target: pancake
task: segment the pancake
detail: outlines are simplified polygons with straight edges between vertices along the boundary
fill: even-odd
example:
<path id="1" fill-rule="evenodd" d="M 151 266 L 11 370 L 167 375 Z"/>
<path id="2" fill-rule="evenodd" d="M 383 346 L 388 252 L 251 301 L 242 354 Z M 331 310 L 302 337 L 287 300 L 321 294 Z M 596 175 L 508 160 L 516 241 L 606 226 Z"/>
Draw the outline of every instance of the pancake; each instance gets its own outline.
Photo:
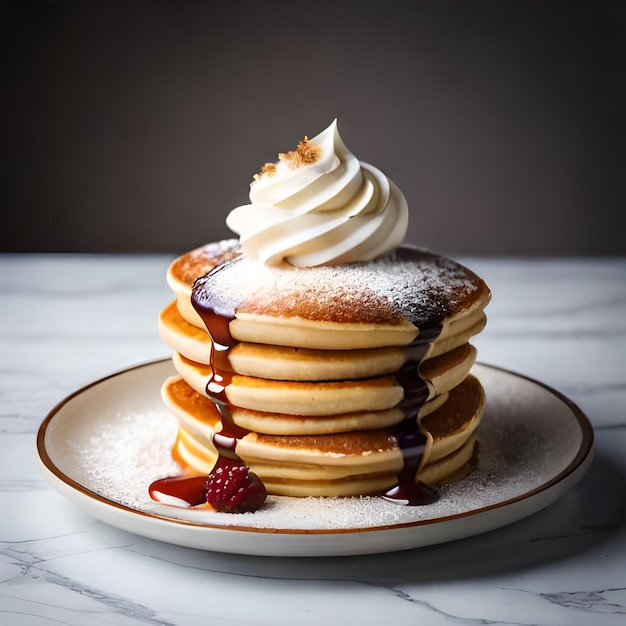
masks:
<path id="1" fill-rule="evenodd" d="M 229 378 L 226 394 L 228 401 L 235 406 L 254 410 L 299 415 L 327 415 L 335 413 L 345 413 L 370 409 L 375 410 L 388 409 L 397 406 L 404 397 L 404 390 L 401 383 L 393 376 L 335 381 L 294 381 L 276 380 L 232 374 Z M 468 374 L 475 361 L 476 351 L 469 343 L 451 352 L 422 363 L 420 370 L 422 377 L 428 386 L 428 401 L 446 392 L 460 383 Z M 193 389 L 204 395 L 212 374 L 212 368 L 189 360 L 175 352 L 172 358 L 177 371 Z"/>
<path id="2" fill-rule="evenodd" d="M 399 346 L 371 349 L 335 350 L 324 350 L 305 348 L 297 348 L 245 342 L 239 342 L 229 353 L 230 369 L 240 374 L 282 380 L 337 380 L 363 378 L 392 373 L 398 370 L 409 358 L 408 350 Z M 205 329 L 201 329 L 184 320 L 178 310 L 177 303 L 174 301 L 163 309 L 159 316 L 158 325 L 161 338 L 172 350 L 197 363 L 209 365 L 211 350 L 211 339 Z M 431 358 L 453 350 L 465 344 L 473 336 L 481 332 L 486 324 L 486 315 L 481 311 L 465 317 L 448 326 L 446 336 L 439 336 L 433 343 L 426 356 Z"/>
<path id="3" fill-rule="evenodd" d="M 405 246 L 370 263 L 355 263 L 337 267 L 291 268 L 258 266 L 239 254 L 234 239 L 197 248 L 175 260 L 168 269 L 167 280 L 177 296 L 177 307 L 181 317 L 191 325 L 204 330 L 206 326 L 192 303 L 192 291 L 195 280 L 199 281 L 199 299 L 207 298 L 231 315 L 238 311 L 228 328 L 236 341 L 305 348 L 351 349 L 408 345 L 416 338 L 419 330 L 442 324 L 438 339 L 445 339 L 462 328 L 484 325 L 483 310 L 490 300 L 490 292 L 483 280 L 459 263 L 414 247 Z M 218 266 L 220 271 L 203 273 Z"/>
<path id="4" fill-rule="evenodd" d="M 191 250 L 176 258 L 169 266 L 166 273 L 166 280 L 176 297 L 178 308 L 182 317 L 190 323 L 203 330 L 205 326 L 191 304 L 191 291 L 194 281 L 220 265 L 240 255 L 240 247 L 238 239 L 227 239 L 221 241 L 209 243 Z"/>
<path id="5" fill-rule="evenodd" d="M 470 373 L 477 354 L 469 340 L 485 328 L 484 309 L 491 295 L 481 278 L 457 263 L 417 248 L 403 247 L 379 261 L 336 268 L 257 267 L 240 254 L 236 241 L 228 240 L 194 249 L 172 262 L 166 277 L 177 298 L 162 309 L 158 322 L 161 338 L 170 347 L 177 375 L 163 383 L 163 400 L 179 420 L 179 434 L 172 454 L 189 473 L 209 473 L 219 456 L 213 442 L 223 425 L 221 413 L 227 406 L 228 420 L 245 434 L 236 443 L 237 454 L 263 481 L 269 493 L 294 496 L 375 494 L 394 485 L 403 466 L 403 456 L 394 435 L 411 414 L 426 446 L 415 479 L 432 486 L 461 478 L 475 460 L 476 430 L 485 403 L 481 385 Z M 222 387 L 221 404 L 208 390 L 217 371 Z M 216 344 L 207 330 L 213 323 Z"/>
<path id="6" fill-rule="evenodd" d="M 251 432 L 238 441 L 237 453 L 263 481 L 270 493 L 297 496 L 322 495 L 354 495 L 376 492 L 393 486 L 403 461 L 393 430 L 383 426 L 366 432 L 358 430 L 328 435 L 267 435 Z M 481 417 L 485 399 L 483 390 L 477 379 L 470 375 L 456 388 L 451 391 L 445 403 L 420 421 L 429 436 L 429 455 L 424 457 L 415 479 L 432 486 L 439 485 L 469 469 L 476 442 L 475 432 Z M 208 473 L 217 459 L 217 451 L 211 440 L 222 424 L 215 404 L 188 386 L 182 378 L 174 376 L 165 381 L 162 391 L 165 403 L 181 421 L 173 456 L 191 473 Z"/>

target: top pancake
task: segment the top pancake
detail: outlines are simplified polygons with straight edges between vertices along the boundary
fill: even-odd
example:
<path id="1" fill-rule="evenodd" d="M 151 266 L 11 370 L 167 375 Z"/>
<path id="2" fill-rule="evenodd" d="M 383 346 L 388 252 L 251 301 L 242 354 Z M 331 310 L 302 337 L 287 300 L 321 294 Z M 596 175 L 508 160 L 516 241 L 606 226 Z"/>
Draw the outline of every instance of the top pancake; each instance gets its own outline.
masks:
<path id="1" fill-rule="evenodd" d="M 274 267 L 258 264 L 238 254 L 235 240 L 226 240 L 191 251 L 174 262 L 168 272 L 168 282 L 177 294 L 180 315 L 190 323 L 204 328 L 196 309 L 204 309 L 230 319 L 230 332 L 235 340 L 266 344 L 325 349 L 350 349 L 409 345 L 423 330 L 443 328 L 467 315 L 477 317 L 490 299 L 490 292 L 484 281 L 470 270 L 457 262 L 414 247 L 402 246 L 393 252 L 368 262 L 297 269 L 288 265 Z"/>
<path id="2" fill-rule="evenodd" d="M 176 293 L 185 288 L 190 289 L 196 279 L 206 274 L 216 267 L 239 255 L 239 241 L 235 239 L 228 239 L 207 244 L 189 251 L 175 259 L 168 268 L 167 277 L 168 283 Z"/>

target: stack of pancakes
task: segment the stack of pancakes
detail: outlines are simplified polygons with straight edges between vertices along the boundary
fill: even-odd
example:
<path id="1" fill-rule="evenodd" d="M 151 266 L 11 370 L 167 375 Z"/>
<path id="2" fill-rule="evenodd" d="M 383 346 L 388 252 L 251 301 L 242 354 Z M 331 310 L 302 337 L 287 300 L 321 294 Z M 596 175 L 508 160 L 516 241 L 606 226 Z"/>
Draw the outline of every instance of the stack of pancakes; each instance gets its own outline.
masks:
<path id="1" fill-rule="evenodd" d="M 410 479 L 433 487 L 464 476 L 476 460 L 477 429 L 486 399 L 479 381 L 470 372 L 477 354 L 469 339 L 483 329 L 490 291 L 480 277 L 456 262 L 407 245 L 373 261 L 333 267 L 271 268 L 250 261 L 239 252 L 237 239 L 212 243 L 184 254 L 171 264 L 166 277 L 177 298 L 160 313 L 160 336 L 173 351 L 173 362 L 178 374 L 163 382 L 163 399 L 180 423 L 172 455 L 189 474 L 209 474 L 218 458 L 214 435 L 221 430 L 225 408 L 237 431 L 236 453 L 263 481 L 269 493 L 293 496 L 343 496 L 382 493 L 396 486 L 411 454 L 416 463 Z M 230 342 L 227 350 L 221 345 L 219 368 L 224 380 L 224 397 L 217 404 L 207 391 L 217 365 L 206 323 L 208 312 L 222 321 Z M 413 430 L 424 442 L 417 458 L 407 451 L 402 439 Z M 217 345 L 226 343 L 214 336 Z"/>

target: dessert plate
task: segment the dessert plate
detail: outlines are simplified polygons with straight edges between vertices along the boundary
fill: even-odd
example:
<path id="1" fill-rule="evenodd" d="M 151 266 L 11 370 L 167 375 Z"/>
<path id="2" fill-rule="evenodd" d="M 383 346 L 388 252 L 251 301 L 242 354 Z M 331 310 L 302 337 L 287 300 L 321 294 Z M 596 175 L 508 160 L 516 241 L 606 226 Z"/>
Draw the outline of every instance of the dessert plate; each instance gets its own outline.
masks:
<path id="1" fill-rule="evenodd" d="M 472 370 L 486 388 L 487 404 L 480 430 L 480 460 L 477 469 L 457 484 L 440 489 L 440 501 L 424 507 L 409 507 L 391 503 L 375 496 L 356 498 L 303 498 L 269 497 L 265 507 L 255 513 L 231 514 L 175 507 L 153 502 L 148 495 L 148 486 L 153 480 L 178 473 L 169 453 L 176 433 L 176 421 L 163 406 L 160 395 L 161 382 L 175 371 L 169 359 L 145 364 L 110 375 L 74 392 L 50 412 L 38 430 L 37 447 L 44 474 L 55 489 L 96 518 L 128 532 L 178 545 L 228 553 L 275 556 L 339 556 L 399 551 L 450 541 L 482 533 L 514 523 L 548 506 L 579 481 L 590 465 L 593 451 L 593 429 L 581 410 L 561 394 L 539 382 L 493 366 L 478 364 Z"/>

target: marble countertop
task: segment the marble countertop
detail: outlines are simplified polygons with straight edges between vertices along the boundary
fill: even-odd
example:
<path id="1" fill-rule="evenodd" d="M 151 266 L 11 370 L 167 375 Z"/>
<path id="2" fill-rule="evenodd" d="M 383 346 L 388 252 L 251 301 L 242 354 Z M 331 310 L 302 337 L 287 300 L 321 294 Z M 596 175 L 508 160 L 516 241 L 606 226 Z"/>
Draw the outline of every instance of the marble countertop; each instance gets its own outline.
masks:
<path id="1" fill-rule="evenodd" d="M 585 412 L 595 429 L 595 457 L 585 477 L 554 504 L 524 520 L 486 534 L 410 551 L 361 556 L 310 558 L 255 557 L 203 551 L 167 544 L 118 530 L 90 516 L 51 487 L 39 468 L 35 439 L 40 424 L 51 409 L 73 391 L 112 372 L 170 355 L 157 334 L 156 315 L 172 297 L 164 278 L 170 256 L 0 255 L 0 424 L 0 623 L 13 626 L 39 624 L 123 625 L 216 624 L 241 625 L 412 624 L 622 624 L 626 623 L 626 300 L 626 259 L 462 259 L 487 280 L 493 292 L 487 329 L 474 340 L 480 360 L 534 378 L 564 393 Z"/>

